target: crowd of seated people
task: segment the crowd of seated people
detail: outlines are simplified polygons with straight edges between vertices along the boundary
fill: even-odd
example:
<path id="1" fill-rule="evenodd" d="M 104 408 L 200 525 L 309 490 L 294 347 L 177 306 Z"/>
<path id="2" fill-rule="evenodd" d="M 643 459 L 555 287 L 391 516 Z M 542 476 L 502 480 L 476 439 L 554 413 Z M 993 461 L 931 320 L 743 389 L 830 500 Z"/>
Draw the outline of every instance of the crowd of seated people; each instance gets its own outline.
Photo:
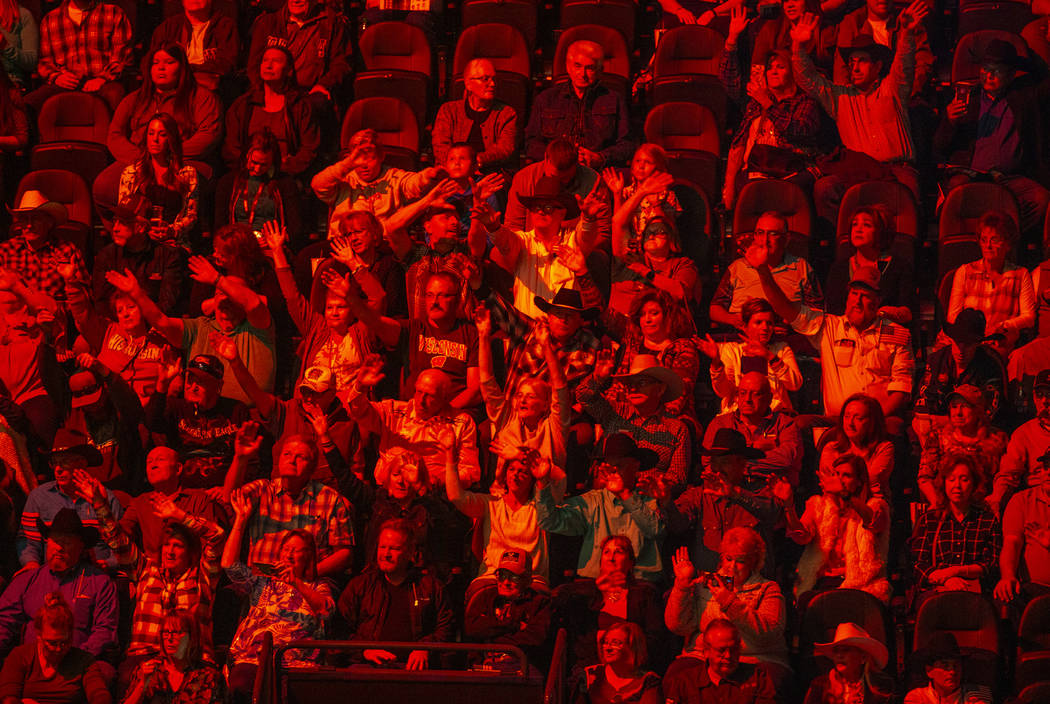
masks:
<path id="1" fill-rule="evenodd" d="M 280 0 L 228 3 L 0 2 L 0 351 L 0 703 L 249 703 L 271 638 L 286 668 L 420 671 L 463 668 L 543 678 L 564 628 L 565 697 L 593 704 L 820 704 L 1037 701 L 1010 655 L 1032 644 L 1014 635 L 1038 603 L 1050 603 L 1050 260 L 1048 102 L 1046 18 L 968 43 L 954 31 L 960 8 L 883 0 L 665 0 L 638 7 L 627 76 L 609 75 L 618 50 L 601 31 L 548 45 L 560 3 L 540 8 L 536 64 L 556 56 L 552 80 L 536 65 L 523 100 L 513 101 L 501 57 L 469 56 L 427 73 L 429 95 L 364 107 L 367 92 L 398 99 L 403 76 L 363 83 L 383 25 L 450 57 L 464 27 L 440 2 Z M 681 94 L 671 113 L 722 94 L 726 109 L 711 121 L 726 144 L 706 162 L 681 144 L 701 126 L 679 123 L 660 133 L 660 41 L 696 30 L 687 41 L 715 41 L 713 64 L 700 95 Z M 931 634 L 922 629 L 949 596 L 962 615 L 994 613 L 991 675 L 945 620 Z M 93 169 L 69 141 L 67 163 L 41 165 L 52 126 L 105 114 Z M 388 132 L 398 110 L 415 117 L 420 145 L 409 147 Z M 958 39 L 976 80 L 941 82 Z M 297 640 L 369 642 L 338 657 Z M 452 642 L 484 644 L 459 659 L 439 649 Z"/>

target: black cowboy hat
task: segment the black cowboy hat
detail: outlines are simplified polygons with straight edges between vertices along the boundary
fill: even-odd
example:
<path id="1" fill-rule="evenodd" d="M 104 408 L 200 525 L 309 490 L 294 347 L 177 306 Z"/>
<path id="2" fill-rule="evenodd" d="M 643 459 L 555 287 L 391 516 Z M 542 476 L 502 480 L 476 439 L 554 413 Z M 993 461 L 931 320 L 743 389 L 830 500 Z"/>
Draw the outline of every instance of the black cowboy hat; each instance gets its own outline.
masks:
<path id="1" fill-rule="evenodd" d="M 855 36 L 849 46 L 840 46 L 838 49 L 843 61 L 848 64 L 853 53 L 860 52 L 866 52 L 871 56 L 872 60 L 882 62 L 883 71 L 887 70 L 892 59 L 893 53 L 889 47 L 880 44 L 875 41 L 872 35 L 866 33 L 862 33 Z"/>
<path id="2" fill-rule="evenodd" d="M 765 452 L 748 446 L 745 436 L 735 429 L 728 427 L 723 427 L 718 429 L 712 439 L 710 447 L 701 447 L 699 454 L 711 457 L 738 456 L 747 459 L 760 459 L 765 457 Z"/>
<path id="3" fill-rule="evenodd" d="M 600 309 L 595 307 L 585 308 L 579 290 L 562 287 L 549 302 L 541 296 L 534 296 L 534 304 L 545 313 L 551 313 L 554 309 L 579 313 L 585 320 L 592 320 L 600 314 Z"/>
<path id="4" fill-rule="evenodd" d="M 565 191 L 557 180 L 547 176 L 543 176 L 537 182 L 532 195 L 518 195 L 519 201 L 526 209 L 530 209 L 549 204 L 563 208 L 567 211 L 563 220 L 573 220 L 579 216 L 579 207 L 574 194 Z"/>

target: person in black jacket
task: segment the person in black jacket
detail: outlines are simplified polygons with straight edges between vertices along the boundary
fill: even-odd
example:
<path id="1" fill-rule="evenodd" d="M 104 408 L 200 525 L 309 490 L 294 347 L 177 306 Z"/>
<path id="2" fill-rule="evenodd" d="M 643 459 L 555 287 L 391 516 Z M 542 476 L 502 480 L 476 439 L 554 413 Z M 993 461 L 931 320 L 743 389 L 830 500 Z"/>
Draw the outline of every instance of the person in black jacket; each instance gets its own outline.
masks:
<path id="1" fill-rule="evenodd" d="M 374 566 L 351 580 L 338 601 L 338 608 L 349 627 L 349 639 L 368 641 L 410 641 L 432 643 L 450 642 L 454 635 L 453 612 L 442 585 L 430 575 L 414 569 L 416 542 L 411 525 L 398 518 L 384 524 L 380 533 Z M 410 670 L 421 670 L 430 668 L 430 650 L 412 650 L 407 656 L 380 649 L 365 649 L 362 654 L 365 661 L 380 667 L 390 667 L 397 663 Z"/>

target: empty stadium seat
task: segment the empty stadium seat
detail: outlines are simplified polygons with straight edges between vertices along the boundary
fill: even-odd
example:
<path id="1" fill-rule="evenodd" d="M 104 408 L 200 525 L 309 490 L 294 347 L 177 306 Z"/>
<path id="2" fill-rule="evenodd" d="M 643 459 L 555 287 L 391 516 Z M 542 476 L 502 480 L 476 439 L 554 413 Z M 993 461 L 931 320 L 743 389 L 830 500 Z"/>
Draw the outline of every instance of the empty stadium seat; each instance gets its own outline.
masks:
<path id="1" fill-rule="evenodd" d="M 595 24 L 587 24 L 574 26 L 562 32 L 557 42 L 552 70 L 555 82 L 568 80 L 566 72 L 566 62 L 568 47 L 573 43 L 580 40 L 591 40 L 603 47 L 605 56 L 603 67 L 602 84 L 624 95 L 629 95 L 630 79 L 630 58 L 627 43 L 624 37 L 618 30 Z"/>
<path id="2" fill-rule="evenodd" d="M 496 71 L 496 98 L 506 103 L 515 109 L 523 125 L 528 116 L 527 109 L 531 84 L 531 58 L 524 37 L 515 27 L 506 24 L 488 23 L 465 28 L 461 33 L 453 57 L 453 85 L 449 97 L 456 99 L 462 97 L 464 89 L 463 78 L 464 71 L 471 60 L 482 58 L 490 60 Z"/>
<path id="3" fill-rule="evenodd" d="M 659 42 L 653 64 L 653 81 L 652 96 L 654 104 L 681 101 L 693 102 L 710 107 L 721 128 L 725 128 L 728 98 L 724 87 L 719 78 L 719 62 L 725 38 L 712 28 L 696 25 L 676 27 L 665 32 Z"/>
<path id="4" fill-rule="evenodd" d="M 742 188 L 736 200 L 733 215 L 733 231 L 735 238 L 744 233 L 753 232 L 756 222 L 763 213 L 770 210 L 776 210 L 787 218 L 789 232 L 788 251 L 797 256 L 809 257 L 809 245 L 813 227 L 813 209 L 809 198 L 803 189 L 794 183 L 773 179 L 760 179 L 750 181 Z"/>
<path id="5" fill-rule="evenodd" d="M 30 169 L 61 169 L 74 171 L 88 183 L 92 183 L 97 175 L 112 161 L 106 144 L 111 116 L 108 104 L 97 95 L 76 91 L 58 93 L 46 100 L 41 109 L 37 120 L 40 143 L 33 147 L 30 157 Z"/>
<path id="6" fill-rule="evenodd" d="M 936 593 L 926 599 L 920 607 L 916 619 L 913 643 L 913 652 L 924 648 L 934 632 L 946 631 L 954 634 L 962 650 L 968 657 L 967 676 L 970 681 L 996 689 L 999 666 L 1000 643 L 997 614 L 991 602 L 982 594 L 963 591 L 948 591 Z"/>
<path id="7" fill-rule="evenodd" d="M 433 72 L 433 51 L 423 29 L 403 22 L 381 22 L 367 27 L 359 40 L 359 50 L 365 69 L 357 74 L 354 80 L 354 100 L 372 97 L 391 97 L 403 99 L 414 111 L 419 124 L 425 123 L 429 109 Z"/>
<path id="8" fill-rule="evenodd" d="M 396 167 L 413 170 L 417 167 L 419 155 L 420 129 L 415 113 L 406 102 L 394 97 L 372 97 L 353 101 L 345 116 L 341 128 L 340 145 L 345 148 L 353 134 L 359 130 L 369 128 L 376 131 L 386 154 L 386 161 Z"/>
<path id="9" fill-rule="evenodd" d="M 956 30 L 959 37 L 972 32 L 984 30 L 999 30 L 1018 33 L 1033 19 L 1030 2 L 1006 0 L 959 0 Z"/>
<path id="10" fill-rule="evenodd" d="M 464 29 L 480 24 L 497 23 L 513 26 L 521 32 L 530 50 L 536 45 L 538 7 L 534 0 L 465 0 L 462 5 L 462 25 Z"/>
<path id="11" fill-rule="evenodd" d="M 709 108 L 693 103 L 676 102 L 658 105 L 649 112 L 644 127 L 646 141 L 660 145 L 667 153 L 670 173 L 677 178 L 698 185 L 712 202 L 720 196 L 718 189 L 720 142 L 720 133 L 713 114 Z"/>
<path id="12" fill-rule="evenodd" d="M 584 24 L 597 24 L 618 30 L 626 39 L 629 47 L 634 45 L 637 6 L 635 0 L 563 0 L 560 6 L 560 28 L 565 29 Z"/>
<path id="13" fill-rule="evenodd" d="M 941 208 L 938 225 L 938 271 L 942 274 L 961 265 L 980 258 L 980 250 L 977 241 L 976 230 L 979 219 L 989 210 L 1002 210 L 1012 216 L 1015 222 L 1020 223 L 1018 207 L 1014 196 L 1004 187 L 995 183 L 974 182 L 958 186 L 949 192 Z"/>
<path id="14" fill-rule="evenodd" d="M 1050 681 L 1050 595 L 1042 595 L 1034 599 L 1026 606 L 1018 626 L 1018 639 L 1015 674 L 1015 689 L 1020 690 L 1035 682 Z"/>

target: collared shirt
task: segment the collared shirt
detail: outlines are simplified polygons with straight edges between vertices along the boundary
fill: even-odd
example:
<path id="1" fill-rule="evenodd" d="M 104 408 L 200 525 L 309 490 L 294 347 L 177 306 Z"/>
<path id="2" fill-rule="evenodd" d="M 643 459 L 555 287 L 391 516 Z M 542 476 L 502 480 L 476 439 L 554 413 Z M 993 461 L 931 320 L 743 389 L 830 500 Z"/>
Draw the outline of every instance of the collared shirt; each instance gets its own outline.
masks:
<path id="1" fill-rule="evenodd" d="M 578 96 L 570 81 L 544 90 L 536 97 L 525 132 L 526 154 L 530 161 L 543 161 L 546 144 L 557 138 L 566 138 L 579 146 L 602 154 L 608 164 L 627 162 L 633 152 L 633 144 L 628 140 L 629 120 L 625 97 L 599 83 L 590 87 L 582 98 Z"/>
<path id="2" fill-rule="evenodd" d="M 91 503 L 78 496 L 74 497 L 67 496 L 58 487 L 55 481 L 43 483 L 30 492 L 23 510 L 20 529 L 16 538 L 16 547 L 21 565 L 31 562 L 43 564 L 45 556 L 42 528 L 49 526 L 59 511 L 65 508 L 73 508 L 86 528 L 99 528 L 98 518 Z M 96 560 L 112 562 L 113 558 L 109 547 L 101 540 L 93 547 Z M 123 514 L 123 509 L 119 501 L 109 490 L 105 490 L 107 502 L 113 514 L 119 519 Z"/>
<path id="3" fill-rule="evenodd" d="M 1021 138 L 1017 130 L 1017 123 L 1005 95 L 994 97 L 982 90 L 980 96 L 976 141 L 971 166 L 974 170 L 983 171 L 995 170 L 1004 173 L 1018 173 L 1022 163 Z"/>
<path id="4" fill-rule="evenodd" d="M 634 575 L 639 578 L 658 580 L 662 577 L 662 564 L 659 552 L 659 540 L 663 533 L 664 526 L 654 499 L 636 492 L 623 501 L 606 489 L 595 489 L 578 496 L 568 498 L 561 504 L 556 503 L 549 484 L 537 493 L 536 508 L 539 527 L 547 531 L 567 535 L 579 535 L 584 537 L 578 560 L 577 574 L 582 577 L 597 578 L 600 572 L 601 546 L 604 539 L 612 535 L 621 535 L 630 539 L 637 558 L 634 568 Z"/>
<path id="5" fill-rule="evenodd" d="M 38 248 L 31 247 L 24 236 L 18 235 L 0 244 L 0 266 L 13 270 L 21 276 L 26 286 L 46 294 L 54 298 L 61 298 L 65 288 L 65 282 L 57 270 L 59 263 L 70 261 L 75 267 L 77 280 L 89 281 L 86 265 L 82 255 L 77 247 L 71 243 L 53 238 Z"/>
<path id="6" fill-rule="evenodd" d="M 633 406 L 626 402 L 612 403 L 605 399 L 591 374 L 577 388 L 577 399 L 608 434 L 622 431 L 628 433 L 639 446 L 655 451 L 659 457 L 656 467 L 651 471 L 664 474 L 671 485 L 685 484 L 690 461 L 690 438 L 688 430 L 682 421 L 669 415 L 662 409 L 654 415 L 642 416 Z M 639 473 L 639 479 L 644 478 L 647 472 Z"/>
<path id="7" fill-rule="evenodd" d="M 815 98 L 835 120 L 843 145 L 849 150 L 865 154 L 878 161 L 886 163 L 912 161 L 915 153 L 910 127 L 908 108 L 916 66 L 915 57 L 916 48 L 914 34 L 906 33 L 900 38 L 888 76 L 878 80 L 872 88 L 864 92 L 851 85 L 837 85 L 820 76 L 811 58 L 805 51 L 793 53 L 794 74 L 800 87 Z"/>
<path id="8" fill-rule="evenodd" d="M 200 562 L 178 575 L 169 575 L 156 560 L 141 552 L 122 529 L 104 504 L 97 504 L 96 509 L 103 538 L 113 549 L 120 565 L 131 567 L 130 579 L 135 586 L 135 603 L 130 644 L 128 650 L 129 655 L 154 655 L 162 653 L 161 632 L 165 617 L 175 609 L 185 610 L 193 614 L 200 627 L 200 640 L 205 659 L 213 659 L 212 624 L 212 607 L 220 573 L 220 561 L 224 532 L 218 525 L 199 517 L 188 514 L 183 521 L 184 525 L 200 538 L 201 546 Z"/>
<path id="9" fill-rule="evenodd" d="M 557 292 L 563 288 L 577 289 L 576 274 L 566 266 L 561 259 L 555 256 L 552 248 L 559 244 L 565 244 L 574 249 L 580 250 L 580 230 L 587 226 L 581 218 L 575 229 L 569 230 L 563 229 L 550 247 L 537 238 L 534 230 L 516 233 L 521 243 L 514 273 L 515 277 L 513 286 L 514 306 L 519 313 L 532 319 L 540 317 L 542 313 L 533 300 L 538 296 L 548 301 L 552 300 Z"/>
<path id="10" fill-rule="evenodd" d="M 991 692 L 988 688 L 981 685 L 963 685 L 955 692 L 945 697 L 941 697 L 934 689 L 932 684 L 925 687 L 914 689 L 908 692 L 904 699 L 904 704 L 989 704 L 993 701 Z"/>
<path id="11" fill-rule="evenodd" d="M 84 10 L 80 24 L 74 22 L 67 11 L 72 2 L 68 0 L 42 18 L 40 30 L 40 54 L 38 69 L 40 76 L 50 82 L 60 73 L 70 73 L 81 79 L 101 78 L 110 81 L 115 81 L 130 63 L 132 31 L 131 24 L 119 5 L 99 2 Z"/>
<path id="12" fill-rule="evenodd" d="M 1020 426 L 1012 433 L 1005 453 L 1002 457 L 994 482 L 993 495 L 1001 499 L 1012 489 L 1040 486 L 1044 481 L 1044 476 L 1050 469 L 1046 463 L 1039 461 L 1050 449 L 1050 427 L 1044 427 L 1038 418 L 1033 418 Z"/>
<path id="13" fill-rule="evenodd" d="M 773 396 L 771 406 L 773 410 L 794 410 L 788 393 L 802 387 L 803 379 L 795 355 L 790 346 L 783 342 L 775 342 L 768 345 L 774 356 L 767 364 L 767 376 Z M 713 390 L 721 397 L 721 414 L 737 410 L 736 390 L 741 377 L 742 360 L 744 356 L 745 342 L 729 342 L 719 345 L 719 358 L 723 366 L 719 369 L 711 368 L 710 372 Z"/>
<path id="14" fill-rule="evenodd" d="M 770 267 L 773 278 L 789 300 L 815 308 L 823 307 L 823 294 L 818 280 L 807 260 L 785 253 L 782 261 L 778 266 Z M 757 272 L 742 256 L 731 263 L 724 274 L 712 299 L 712 304 L 719 305 L 730 313 L 739 313 L 743 305 L 751 298 L 764 298 L 762 285 Z"/>
<path id="15" fill-rule="evenodd" d="M 912 551 L 914 556 L 917 582 L 920 586 L 929 587 L 929 574 L 935 570 L 943 568 L 977 564 L 982 568 L 983 576 L 987 577 L 995 570 L 1002 547 L 1003 535 L 999 522 L 988 509 L 974 504 L 960 522 L 951 511 L 931 509 L 923 513 L 914 530 Z"/>
<path id="16" fill-rule="evenodd" d="M 1031 327 L 1035 324 L 1036 303 L 1035 292 L 1030 274 L 1026 269 L 1007 262 L 1001 275 L 985 271 L 982 259 L 960 266 L 954 274 L 947 316 L 948 322 L 952 322 L 964 308 L 974 308 L 984 313 L 986 321 L 985 334 L 991 334 L 1002 326 L 1018 331 Z"/>
<path id="17" fill-rule="evenodd" d="M 667 704 L 772 704 L 779 699 L 772 682 L 764 669 L 753 664 L 741 662 L 729 676 L 716 683 L 712 680 L 705 661 L 701 660 L 694 666 L 680 669 L 672 677 L 664 678 L 663 691 Z"/>
<path id="18" fill-rule="evenodd" d="M 298 495 L 293 497 L 284 487 L 282 480 L 258 479 L 245 485 L 236 492 L 240 496 L 258 499 L 257 507 L 249 522 L 248 532 L 250 542 L 249 565 L 260 564 L 279 565 L 280 544 L 286 530 L 303 529 L 314 535 L 318 562 L 322 561 L 338 550 L 352 548 L 354 541 L 351 507 L 349 502 L 337 492 L 315 480 L 308 481 Z"/>
<path id="19" fill-rule="evenodd" d="M 379 448 L 380 454 L 375 473 L 378 478 L 384 476 L 393 457 L 387 454 L 392 449 L 401 447 L 407 441 L 412 444 L 436 442 L 441 428 L 451 428 L 455 439 L 453 447 L 461 479 L 466 475 L 470 479 L 463 484 L 468 485 L 480 480 L 481 476 L 476 439 L 476 426 L 470 415 L 451 409 L 449 414 L 435 416 L 424 419 L 419 416 L 414 401 L 383 400 L 372 405 L 380 417 L 381 428 L 376 429 L 380 436 Z M 443 486 L 445 477 L 445 462 L 443 453 L 438 451 L 420 456 L 427 469 L 432 485 Z"/>
<path id="20" fill-rule="evenodd" d="M 1050 550 L 1036 539 L 1040 531 L 1050 529 L 1050 494 L 1045 484 L 1015 494 L 1008 504 L 1003 515 L 1003 538 L 1018 537 L 1023 541 L 1023 557 L 1030 582 L 1042 585 L 1050 585 Z"/>
<path id="21" fill-rule="evenodd" d="M 837 417 L 845 400 L 854 393 L 881 390 L 911 394 L 915 364 L 909 330 L 879 316 L 865 330 L 857 330 L 844 315 L 825 314 L 802 305 L 799 314 L 791 324 L 797 332 L 809 336 L 820 351 L 823 386 L 824 414 Z"/>

